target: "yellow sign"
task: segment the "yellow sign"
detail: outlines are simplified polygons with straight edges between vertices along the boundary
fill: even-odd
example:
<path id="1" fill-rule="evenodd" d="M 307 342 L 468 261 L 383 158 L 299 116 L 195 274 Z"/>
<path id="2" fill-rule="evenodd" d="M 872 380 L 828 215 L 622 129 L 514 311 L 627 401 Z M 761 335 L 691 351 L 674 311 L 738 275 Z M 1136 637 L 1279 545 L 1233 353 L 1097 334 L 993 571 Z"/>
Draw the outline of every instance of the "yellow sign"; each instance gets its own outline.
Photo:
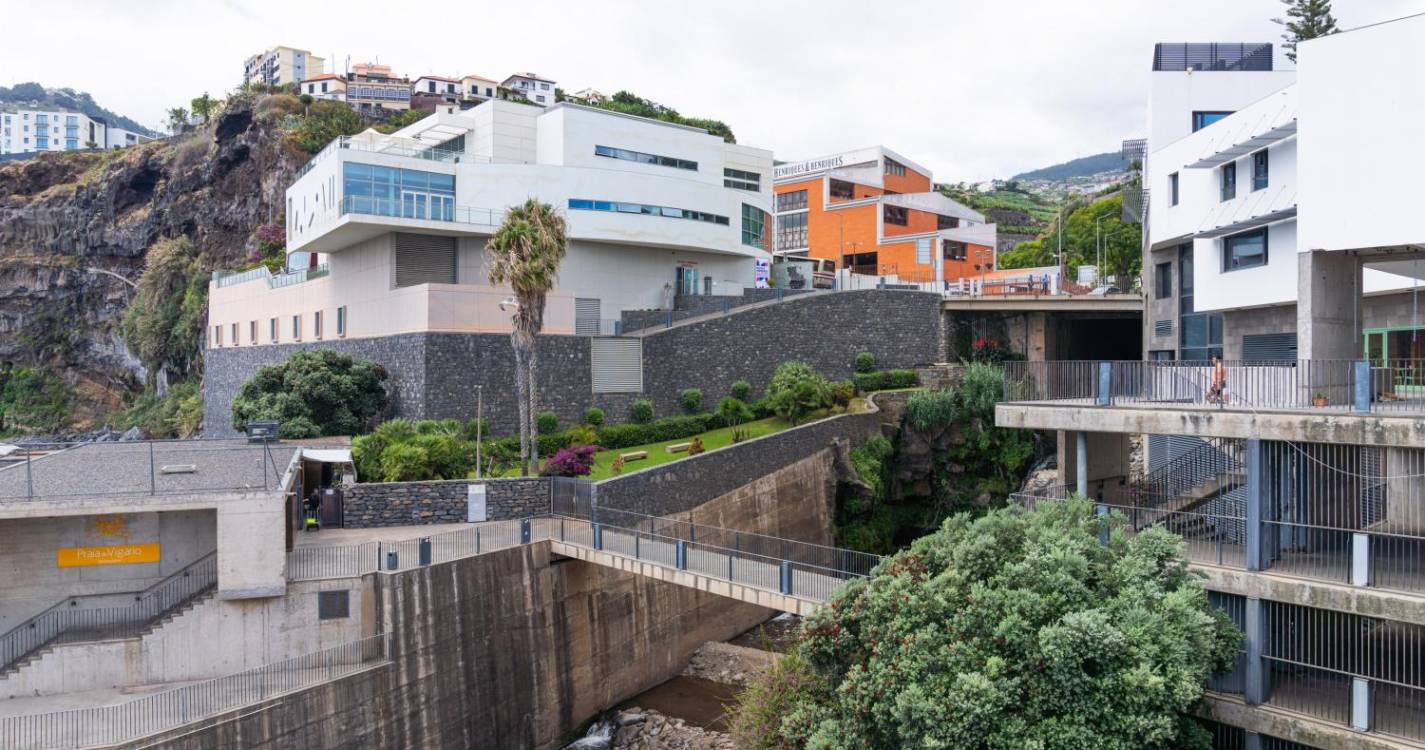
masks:
<path id="1" fill-rule="evenodd" d="M 160 562 L 160 545 L 155 543 L 106 546 L 58 548 L 57 553 L 57 563 L 60 568 L 148 563 Z"/>

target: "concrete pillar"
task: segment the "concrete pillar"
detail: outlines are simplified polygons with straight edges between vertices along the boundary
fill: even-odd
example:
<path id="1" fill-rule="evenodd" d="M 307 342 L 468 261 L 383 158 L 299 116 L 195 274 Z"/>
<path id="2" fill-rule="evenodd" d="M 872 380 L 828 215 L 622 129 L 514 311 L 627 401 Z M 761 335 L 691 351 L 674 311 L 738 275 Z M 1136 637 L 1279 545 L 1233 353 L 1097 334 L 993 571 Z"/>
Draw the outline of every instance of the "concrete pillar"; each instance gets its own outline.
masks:
<path id="1" fill-rule="evenodd" d="M 1088 497 L 1088 464 L 1087 433 L 1079 430 L 1076 434 L 1076 492 L 1082 496 Z"/>
<path id="2" fill-rule="evenodd" d="M 1362 292 L 1362 266 L 1358 257 L 1351 252 L 1314 250 L 1297 254 L 1299 266 L 1297 315 L 1298 321 L 1298 352 L 1301 359 L 1328 359 L 1349 360 L 1361 358 L 1360 308 Z"/>
<path id="3" fill-rule="evenodd" d="M 1262 600 L 1258 598 L 1248 597 L 1246 601 L 1244 628 L 1247 649 L 1245 668 L 1245 700 L 1250 705 L 1258 705 L 1264 703 L 1267 697 L 1267 684 L 1265 666 L 1263 655 L 1266 630 Z"/>
<path id="4" fill-rule="evenodd" d="M 1245 734 L 1244 750 L 1262 750 L 1262 739 L 1260 734 L 1248 730 Z"/>
<path id="5" fill-rule="evenodd" d="M 1253 571 L 1262 570 L 1264 561 L 1262 551 L 1263 514 L 1265 479 L 1263 468 L 1263 454 L 1261 441 L 1257 439 L 1248 439 L 1245 447 L 1247 475 L 1246 542 L 1247 569 Z"/>
<path id="6" fill-rule="evenodd" d="M 1386 449 L 1385 475 L 1385 519 L 1393 533 L 1412 535 L 1425 535 L 1425 473 L 1421 473 L 1425 465 L 1420 449 L 1390 447 Z"/>
<path id="7" fill-rule="evenodd" d="M 1025 356 L 1030 361 L 1046 361 L 1047 357 L 1048 321 L 1048 314 L 1044 312 L 1028 312 L 1026 316 L 1027 338 Z"/>

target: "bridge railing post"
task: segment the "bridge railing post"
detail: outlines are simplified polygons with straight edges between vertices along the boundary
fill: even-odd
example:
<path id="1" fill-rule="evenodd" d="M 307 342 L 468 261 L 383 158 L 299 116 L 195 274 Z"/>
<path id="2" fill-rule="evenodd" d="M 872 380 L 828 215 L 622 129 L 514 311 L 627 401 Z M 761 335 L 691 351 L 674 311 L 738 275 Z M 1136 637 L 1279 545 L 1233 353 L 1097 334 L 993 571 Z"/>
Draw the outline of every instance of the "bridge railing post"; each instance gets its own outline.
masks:
<path id="1" fill-rule="evenodd" d="M 418 561 L 420 566 L 429 566 L 432 561 L 432 546 L 430 537 L 423 537 L 419 540 L 418 547 Z"/>
<path id="2" fill-rule="evenodd" d="M 784 595 L 792 595 L 793 589 L 792 569 L 790 561 L 784 560 L 780 564 L 780 592 Z"/>
<path id="3" fill-rule="evenodd" d="M 593 540 L 593 548 L 596 550 L 603 550 L 603 542 L 602 525 L 598 523 L 592 524 Z"/>
<path id="4" fill-rule="evenodd" d="M 532 535 L 531 530 L 531 520 L 526 518 L 520 520 L 520 536 L 521 544 L 530 544 Z"/>
<path id="5" fill-rule="evenodd" d="M 676 567 L 680 570 L 687 570 L 687 542 L 681 539 L 676 541 Z"/>

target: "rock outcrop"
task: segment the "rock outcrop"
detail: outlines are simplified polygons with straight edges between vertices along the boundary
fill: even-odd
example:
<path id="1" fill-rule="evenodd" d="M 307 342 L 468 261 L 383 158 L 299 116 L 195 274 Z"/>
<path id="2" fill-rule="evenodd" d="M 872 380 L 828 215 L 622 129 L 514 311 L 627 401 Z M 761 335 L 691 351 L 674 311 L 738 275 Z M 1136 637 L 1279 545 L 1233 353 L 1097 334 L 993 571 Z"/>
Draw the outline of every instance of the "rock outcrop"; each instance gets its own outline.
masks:
<path id="1" fill-rule="evenodd" d="M 242 264 L 254 247 L 253 232 L 259 224 L 281 220 L 284 190 L 306 156 L 283 149 L 280 129 L 258 117 L 255 97 L 238 95 L 211 122 L 194 133 L 113 151 L 54 153 L 0 165 L 0 359 L 48 370 L 59 376 L 73 392 L 75 428 L 94 427 L 142 382 L 142 367 L 119 336 L 118 322 L 132 294 L 132 284 L 143 270 L 146 250 L 159 239 L 186 235 L 197 245 L 209 268 L 229 268 Z"/>

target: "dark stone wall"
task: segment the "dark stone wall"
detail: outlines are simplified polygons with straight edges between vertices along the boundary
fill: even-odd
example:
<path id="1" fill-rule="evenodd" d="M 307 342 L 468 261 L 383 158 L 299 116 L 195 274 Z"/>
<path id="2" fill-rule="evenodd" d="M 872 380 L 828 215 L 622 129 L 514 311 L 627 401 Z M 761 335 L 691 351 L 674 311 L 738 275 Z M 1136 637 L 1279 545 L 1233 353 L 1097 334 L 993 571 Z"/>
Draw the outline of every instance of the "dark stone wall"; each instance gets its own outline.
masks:
<path id="1" fill-rule="evenodd" d="M 892 290 L 863 290 L 792 296 L 780 303 L 734 310 L 731 314 L 644 333 L 644 393 L 635 394 L 593 394 L 588 337 L 540 336 L 538 383 L 541 408 L 555 411 L 564 426 L 579 423 L 587 407 L 599 406 L 610 422 L 627 421 L 629 404 L 642 397 L 651 399 L 659 416 L 681 413 L 676 397 L 683 388 L 702 388 L 709 408 L 727 393 L 732 382 L 746 378 L 759 394 L 780 362 L 800 359 L 834 380 L 850 377 L 855 354 L 871 350 L 882 368 L 926 365 L 941 360 L 939 297 L 932 293 Z M 513 433 L 517 419 L 513 355 L 508 336 L 501 334 L 420 333 L 386 337 L 215 349 L 206 353 L 204 389 L 205 435 L 231 435 L 231 399 L 260 366 L 284 362 L 296 349 L 331 348 L 382 364 L 391 374 L 392 416 L 469 419 L 475 415 L 477 387 L 483 387 L 484 413 L 495 433 Z"/>
<path id="2" fill-rule="evenodd" d="M 442 481 L 358 484 L 344 490 L 344 525 L 348 528 L 363 528 L 457 522 L 463 522 L 467 519 L 468 487 L 476 482 L 469 480 L 448 480 Z M 550 479 L 542 477 L 481 480 L 486 487 L 487 520 L 523 518 L 549 511 L 550 503 Z"/>
<path id="3" fill-rule="evenodd" d="M 809 293 L 814 290 L 745 289 L 741 296 L 721 295 L 684 295 L 676 298 L 673 310 L 648 310 L 624 311 L 620 314 L 623 333 L 630 333 L 650 328 L 667 327 L 669 320 L 676 323 L 698 316 L 726 312 L 749 305 L 772 301 L 793 295 Z"/>

